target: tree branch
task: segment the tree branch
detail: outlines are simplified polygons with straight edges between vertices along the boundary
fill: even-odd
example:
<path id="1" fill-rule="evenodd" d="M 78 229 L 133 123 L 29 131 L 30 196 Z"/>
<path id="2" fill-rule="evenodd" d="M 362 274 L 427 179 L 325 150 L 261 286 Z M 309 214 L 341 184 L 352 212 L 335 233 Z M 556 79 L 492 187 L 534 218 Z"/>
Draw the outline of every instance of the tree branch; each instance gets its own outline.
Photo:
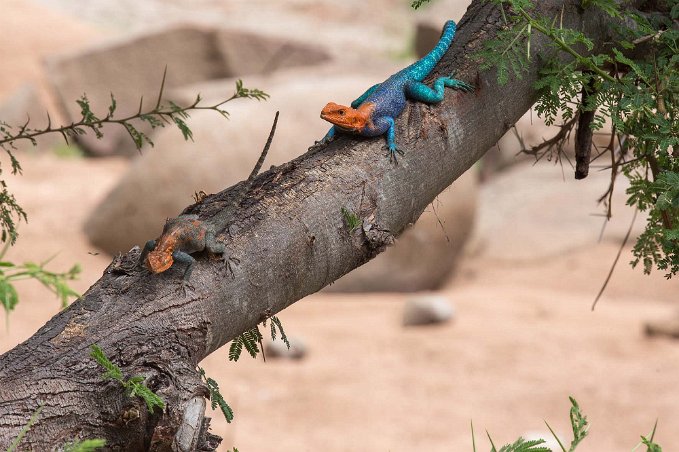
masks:
<path id="1" fill-rule="evenodd" d="M 195 288 L 184 296 L 181 290 L 181 269 L 174 268 L 155 276 L 140 268 L 125 270 L 138 259 L 138 248 L 114 260 L 101 277 L 81 298 L 48 322 L 33 337 L 0 357 L 0 450 L 7 446 L 19 433 L 37 407 L 44 402 L 43 412 L 20 446 L 35 449 L 58 447 L 65 438 L 105 438 L 108 447 L 130 450 L 181 450 L 185 447 L 216 447 L 195 414 L 206 406 L 195 399 L 208 393 L 195 367 L 203 358 L 262 320 L 262 316 L 278 312 L 307 295 L 317 291 L 378 254 L 397 235 L 414 222 L 433 199 L 478 160 L 535 101 L 533 86 L 542 59 L 534 59 L 526 77 L 498 87 L 494 73 L 478 73 L 472 54 L 503 25 L 499 9 L 486 1 L 474 1 L 461 21 L 455 42 L 429 79 L 455 72 L 456 77 L 476 85 L 474 94 L 447 90 L 444 102 L 437 106 L 410 104 L 398 120 L 396 138 L 406 152 L 398 167 L 389 163 L 383 139 L 342 138 L 260 175 L 237 213 L 233 224 L 221 235 L 231 255 L 241 260 L 232 278 L 220 260 L 199 255 L 190 282 Z M 102 380 L 96 363 L 89 356 L 90 345 L 96 343 L 126 375 L 146 375 L 146 385 L 165 400 L 166 412 L 149 414 L 141 400 L 129 398 L 119 386 Z M 601 47 L 606 40 L 608 18 L 597 12 L 579 10 L 580 1 L 541 1 L 537 13 L 553 16 L 563 14 L 564 25 L 584 30 Z M 237 186 L 203 199 L 186 210 L 206 220 L 228 206 Z M 343 207 L 364 219 L 363 227 L 350 233 L 344 222 Z M 549 55 L 555 51 L 538 35 L 531 44 L 535 55 Z"/>

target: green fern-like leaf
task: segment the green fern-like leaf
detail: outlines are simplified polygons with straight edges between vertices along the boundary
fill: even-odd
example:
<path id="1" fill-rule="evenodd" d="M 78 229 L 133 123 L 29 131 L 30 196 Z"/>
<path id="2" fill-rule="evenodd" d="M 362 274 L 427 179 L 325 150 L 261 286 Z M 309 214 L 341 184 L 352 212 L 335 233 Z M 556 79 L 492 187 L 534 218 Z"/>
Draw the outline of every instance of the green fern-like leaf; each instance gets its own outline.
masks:
<path id="1" fill-rule="evenodd" d="M 123 375 L 121 369 L 113 363 L 107 358 L 102 350 L 96 344 L 92 344 L 90 348 L 90 355 L 98 364 L 106 369 L 106 371 L 102 376 L 102 378 L 115 380 L 121 382 L 123 381 Z"/>
<path id="2" fill-rule="evenodd" d="M 647 437 L 641 436 L 641 443 L 647 447 L 646 452 L 662 452 L 661 446 L 654 442 L 654 437 L 656 432 L 657 426 L 657 419 L 652 431 L 648 439 Z"/>
<path id="3" fill-rule="evenodd" d="M 127 381 L 125 385 L 129 392 L 130 397 L 138 396 L 145 402 L 150 413 L 153 414 L 155 408 L 164 409 L 165 405 L 163 399 L 142 383 L 144 379 L 143 377 L 133 377 Z"/>
<path id="4" fill-rule="evenodd" d="M 98 364 L 107 370 L 102 376 L 103 379 L 109 379 L 117 381 L 127 390 L 130 397 L 138 396 L 145 402 L 150 413 L 154 412 L 155 407 L 163 409 L 165 405 L 163 400 L 143 383 L 145 379 L 143 376 L 134 376 L 125 380 L 121 369 L 107 358 L 101 348 L 94 344 L 90 348 L 90 355 Z"/>
<path id="5" fill-rule="evenodd" d="M 520 436 L 514 443 L 505 445 L 498 452 L 552 452 L 550 448 L 540 445 L 545 443 L 545 439 L 530 440 L 526 440 Z"/>
<path id="6" fill-rule="evenodd" d="M 260 101 L 265 100 L 270 97 L 268 94 L 258 89 L 250 89 L 243 86 L 243 82 L 240 79 L 236 81 L 236 91 L 233 97 L 236 98 L 245 98 L 254 99 Z"/>
<path id="7" fill-rule="evenodd" d="M 612 17 L 619 18 L 623 16 L 620 10 L 620 6 L 613 0 L 582 0 L 582 4 L 583 8 L 592 7 L 597 7 L 604 11 Z"/>
<path id="8" fill-rule="evenodd" d="M 289 350 L 290 344 L 288 339 L 284 331 L 282 324 L 280 320 L 277 316 L 271 316 L 270 321 L 271 319 L 271 336 L 272 340 L 276 340 L 276 328 L 280 332 L 280 336 L 282 341 L 283 341 Z"/>
<path id="9" fill-rule="evenodd" d="M 71 443 L 67 443 L 64 447 L 64 452 L 94 452 L 99 449 L 104 447 L 106 444 L 106 440 L 102 439 L 87 439 L 89 440 L 76 441 Z"/>
<path id="10" fill-rule="evenodd" d="M 7 315 L 14 309 L 18 302 L 18 294 L 16 290 L 13 285 L 8 282 L 4 276 L 0 278 L 0 303 L 3 307 Z"/>
<path id="11" fill-rule="evenodd" d="M 216 381 L 210 378 L 207 378 L 206 381 L 210 394 L 211 406 L 213 410 L 218 406 L 222 412 L 227 422 L 227 423 L 231 423 L 234 417 L 233 411 L 220 393 L 218 385 Z"/>
<path id="12" fill-rule="evenodd" d="M 256 358 L 260 350 L 258 344 L 262 338 L 261 334 L 259 331 L 258 326 L 254 328 L 245 332 L 241 335 L 243 339 L 243 347 L 247 350 L 251 357 Z"/>
<path id="13" fill-rule="evenodd" d="M 211 407 L 214 411 L 218 405 L 228 423 L 231 423 L 234 417 L 233 411 L 222 396 L 217 382 L 213 379 L 208 377 L 203 368 L 197 367 L 201 377 L 205 382 L 207 386 L 211 403 Z"/>
<path id="14" fill-rule="evenodd" d="M 573 439 L 571 443 L 569 451 L 573 451 L 583 439 L 587 436 L 589 428 L 587 418 L 582 412 L 576 400 L 571 396 L 569 396 L 572 406 L 570 410 L 570 418 L 573 434 Z"/>
<path id="15" fill-rule="evenodd" d="M 229 348 L 229 361 L 238 361 L 242 352 L 243 344 L 243 340 L 242 335 L 232 340 L 232 342 Z"/>
<path id="16" fill-rule="evenodd" d="M 174 122 L 175 123 L 181 132 L 183 136 L 183 137 L 186 141 L 190 140 L 193 141 L 193 133 L 184 120 L 180 118 L 176 117 L 173 118 Z"/>
<path id="17" fill-rule="evenodd" d="M 422 5 L 430 2 L 432 0 L 413 0 L 411 4 L 411 6 L 413 9 L 417 9 L 421 7 Z"/>
<path id="18" fill-rule="evenodd" d="M 0 227 L 2 227 L 2 232 L 0 237 L 3 243 L 9 241 L 10 244 L 14 244 L 18 235 L 16 223 L 23 221 L 27 221 L 27 217 L 26 213 L 23 209 L 17 202 L 13 194 L 8 191 L 5 181 L 0 181 Z M 12 156 L 13 154 L 8 151 L 7 152 Z"/>

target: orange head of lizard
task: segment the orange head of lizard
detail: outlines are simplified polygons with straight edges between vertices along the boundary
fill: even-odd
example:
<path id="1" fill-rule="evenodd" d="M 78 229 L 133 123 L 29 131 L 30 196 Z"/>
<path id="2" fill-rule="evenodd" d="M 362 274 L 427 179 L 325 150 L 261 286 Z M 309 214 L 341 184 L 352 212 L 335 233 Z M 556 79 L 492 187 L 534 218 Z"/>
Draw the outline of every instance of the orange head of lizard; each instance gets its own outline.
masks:
<path id="1" fill-rule="evenodd" d="M 163 272 L 167 270 L 171 267 L 173 263 L 173 259 L 172 254 L 166 251 L 162 250 L 153 250 L 147 255 L 146 260 L 146 265 L 149 270 L 154 273 L 159 273 Z"/>
<path id="2" fill-rule="evenodd" d="M 343 130 L 351 132 L 361 132 L 370 122 L 370 116 L 374 108 L 374 104 L 370 102 L 366 102 L 356 109 L 330 102 L 322 109 L 320 117 Z"/>

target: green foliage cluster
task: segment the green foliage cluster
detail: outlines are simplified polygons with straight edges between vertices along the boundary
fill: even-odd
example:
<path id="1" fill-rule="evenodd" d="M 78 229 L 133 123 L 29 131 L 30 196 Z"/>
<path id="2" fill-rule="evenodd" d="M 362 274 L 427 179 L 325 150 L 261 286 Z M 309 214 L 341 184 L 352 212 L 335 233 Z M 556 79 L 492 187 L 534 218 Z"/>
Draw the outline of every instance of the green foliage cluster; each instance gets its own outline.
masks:
<path id="1" fill-rule="evenodd" d="M 256 326 L 250 330 L 244 332 L 233 340 L 229 348 L 229 352 L 228 356 L 230 361 L 238 361 L 241 355 L 243 348 L 245 348 L 252 358 L 256 358 L 260 351 L 260 347 L 263 337 L 258 326 Z"/>
<path id="2" fill-rule="evenodd" d="M 260 351 L 263 351 L 262 343 L 263 337 L 257 325 L 250 330 L 246 331 L 234 339 L 231 344 L 229 350 L 229 361 L 237 361 L 240 357 L 244 347 L 252 358 L 256 358 Z M 270 316 L 270 332 L 272 340 L 275 340 L 279 332 L 281 340 L 290 348 L 290 344 L 284 330 L 281 322 L 279 318 L 275 316 Z M 264 327 L 266 327 L 267 319 L 262 322 Z"/>
<path id="3" fill-rule="evenodd" d="M 635 244 L 633 266 L 642 263 L 646 274 L 654 267 L 665 272 L 667 279 L 679 271 L 679 91 L 679 28 L 675 25 L 679 17 L 679 0 L 668 0 L 666 14 L 647 14 L 625 9 L 613 0 L 582 0 L 582 8 L 598 8 L 610 16 L 612 21 L 631 23 L 630 27 L 618 26 L 616 39 L 608 44 L 610 51 L 595 54 L 593 41 L 582 32 L 562 26 L 560 15 L 545 17 L 534 14 L 534 2 L 530 0 L 491 0 L 500 6 L 507 25 L 478 55 L 482 69 L 496 68 L 499 83 L 506 83 L 511 75 L 520 78 L 526 73 L 531 57 L 530 43 L 533 33 L 545 34 L 556 49 L 572 57 L 568 63 L 555 59 L 547 61 L 535 86 L 539 95 L 535 110 L 551 125 L 562 117 L 565 127 L 572 128 L 578 116 L 585 112 L 593 113 L 593 120 L 586 126 L 595 131 L 602 129 L 608 119 L 612 125 L 609 147 L 598 151 L 596 158 L 608 151 L 614 176 L 607 194 L 601 199 L 606 201 L 610 217 L 610 203 L 616 175 L 622 172 L 630 181 L 628 204 L 648 214 L 647 226 Z M 568 134 L 562 134 L 553 144 L 561 144 L 568 139 Z M 583 102 L 578 96 L 586 90 L 588 94 Z"/>
<path id="4" fill-rule="evenodd" d="M 228 356 L 230 361 L 238 361 L 244 348 L 255 359 L 260 352 L 263 352 L 263 338 L 258 325 L 250 330 L 246 331 L 234 339 L 229 348 L 229 352 Z M 211 406 L 213 410 L 219 407 L 228 423 L 231 423 L 234 417 L 233 411 L 220 393 L 218 383 L 207 376 L 203 368 L 197 367 L 201 377 L 206 384 L 210 395 Z M 270 320 L 270 329 L 271 339 L 275 341 L 279 334 L 281 339 L 289 349 L 290 345 L 280 320 L 277 316 L 270 316 L 261 323 L 266 328 L 267 320 Z"/>
<path id="5" fill-rule="evenodd" d="M 51 291 L 59 298 L 62 308 L 67 306 L 69 298 L 73 297 L 77 298 L 80 295 L 69 286 L 67 281 L 76 279 L 81 270 L 79 265 L 73 265 L 68 271 L 60 273 L 56 273 L 46 270 L 45 266 L 50 262 L 52 258 L 46 260 L 38 264 L 30 262 L 26 262 L 22 265 L 18 265 L 11 262 L 2 260 L 9 246 L 9 242 L 6 242 L 5 246 L 0 254 L 0 303 L 5 311 L 7 323 L 9 320 L 9 313 L 14 310 L 19 301 L 18 293 L 14 285 L 15 282 L 24 279 L 34 279 L 38 281 Z"/>
<path id="6" fill-rule="evenodd" d="M 582 441 L 588 435 L 589 425 L 586 417 L 582 412 L 577 401 L 572 397 L 568 397 L 571 403 L 570 414 L 570 420 L 573 436 L 568 450 L 549 424 L 545 420 L 545 423 L 559 445 L 561 452 L 574 452 Z M 553 452 L 551 449 L 543 445 L 547 442 L 543 439 L 529 440 L 520 437 L 513 443 L 504 445 L 499 449 L 497 449 L 490 435 L 486 431 L 491 447 L 491 452 Z M 662 448 L 653 441 L 657 426 L 657 421 L 649 438 L 641 436 L 641 442 L 632 450 L 636 450 L 641 444 L 647 447 L 646 452 L 662 452 Z M 472 443 L 473 451 L 476 452 L 476 444 L 473 426 L 472 423 Z"/>
<path id="7" fill-rule="evenodd" d="M 208 378 L 203 368 L 197 367 L 201 377 L 206 384 L 209 392 L 211 404 L 211 407 L 214 411 L 218 406 L 222 412 L 228 424 L 231 423 L 234 417 L 233 411 L 227 403 L 220 392 L 219 387 L 217 382 L 211 378 Z"/>
<path id="8" fill-rule="evenodd" d="M 90 351 L 90 356 L 101 366 L 107 371 L 102 375 L 102 379 L 107 380 L 113 380 L 119 382 L 127 391 L 130 397 L 138 396 L 145 402 L 150 413 L 153 413 L 156 407 L 163 409 L 165 405 L 164 401 L 156 394 L 144 384 L 145 377 L 141 376 L 135 376 L 125 380 L 121 369 L 107 358 L 101 349 L 96 344 L 92 344 Z"/>

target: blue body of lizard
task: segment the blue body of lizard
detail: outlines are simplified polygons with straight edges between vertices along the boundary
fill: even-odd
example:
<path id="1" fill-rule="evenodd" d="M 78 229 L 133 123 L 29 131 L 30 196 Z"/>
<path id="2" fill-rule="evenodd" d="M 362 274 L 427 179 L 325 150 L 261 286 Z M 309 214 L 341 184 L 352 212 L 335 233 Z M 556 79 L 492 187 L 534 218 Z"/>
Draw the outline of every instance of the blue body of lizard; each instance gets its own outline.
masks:
<path id="1" fill-rule="evenodd" d="M 434 49 L 420 60 L 393 75 L 385 81 L 370 88 L 362 95 L 351 103 L 351 107 L 328 103 L 321 113 L 322 118 L 334 124 L 320 143 L 326 142 L 333 138 L 337 131 L 352 133 L 369 137 L 380 136 L 386 134 L 390 157 L 396 159 L 396 152 L 403 153 L 395 144 L 395 120 L 405 108 L 407 99 L 431 104 L 442 102 L 444 95 L 444 87 L 448 87 L 472 92 L 472 87 L 466 83 L 449 77 L 439 77 L 431 87 L 421 82 L 432 70 L 450 46 L 456 31 L 456 24 L 451 20 L 446 22 L 440 40 Z"/>

